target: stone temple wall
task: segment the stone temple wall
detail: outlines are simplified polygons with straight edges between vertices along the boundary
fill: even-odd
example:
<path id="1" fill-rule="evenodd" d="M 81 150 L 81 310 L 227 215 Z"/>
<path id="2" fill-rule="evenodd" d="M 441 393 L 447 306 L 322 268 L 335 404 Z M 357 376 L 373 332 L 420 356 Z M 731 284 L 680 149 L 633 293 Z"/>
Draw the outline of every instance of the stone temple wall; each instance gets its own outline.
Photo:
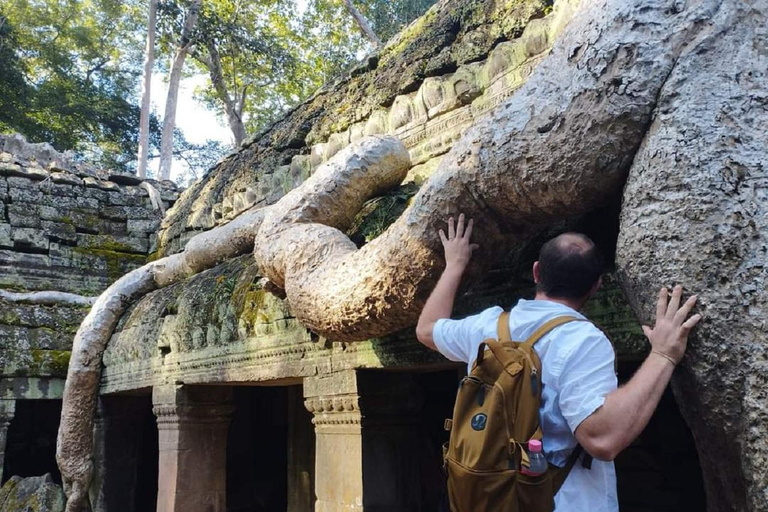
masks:
<path id="1" fill-rule="evenodd" d="M 0 198 L 3 204 L 0 219 L 0 289 L 10 292 L 59 291 L 95 297 L 125 273 L 144 264 L 156 245 L 156 232 L 164 211 L 154 206 L 140 180 L 131 175 L 97 170 L 72 160 L 71 156 L 59 153 L 46 144 L 30 144 L 18 135 L 0 136 Z M 88 308 L 61 305 L 53 306 L 0 300 L 0 398 L 59 398 L 74 335 Z M 162 209 L 172 206 L 178 195 L 175 184 L 152 182 L 162 200 Z"/>

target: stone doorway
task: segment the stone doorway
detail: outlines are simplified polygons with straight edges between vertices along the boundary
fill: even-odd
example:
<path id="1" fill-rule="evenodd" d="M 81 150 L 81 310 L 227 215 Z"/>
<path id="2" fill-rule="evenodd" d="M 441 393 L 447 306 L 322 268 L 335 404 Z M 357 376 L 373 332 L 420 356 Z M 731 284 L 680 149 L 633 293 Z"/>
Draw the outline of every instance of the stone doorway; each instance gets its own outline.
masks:
<path id="1" fill-rule="evenodd" d="M 61 476 L 55 461 L 56 440 L 62 404 L 61 400 L 16 400 L 15 405 L 15 413 L 8 428 L 2 475 L 2 484 L 12 476 L 31 477 L 50 473 L 57 484 L 61 484 Z"/>
<path id="2" fill-rule="evenodd" d="M 314 486 L 315 440 L 311 416 L 304 406 L 301 386 L 235 387 L 232 392 L 234 409 L 227 438 L 227 461 L 226 466 L 227 512 L 314 512 Z"/>

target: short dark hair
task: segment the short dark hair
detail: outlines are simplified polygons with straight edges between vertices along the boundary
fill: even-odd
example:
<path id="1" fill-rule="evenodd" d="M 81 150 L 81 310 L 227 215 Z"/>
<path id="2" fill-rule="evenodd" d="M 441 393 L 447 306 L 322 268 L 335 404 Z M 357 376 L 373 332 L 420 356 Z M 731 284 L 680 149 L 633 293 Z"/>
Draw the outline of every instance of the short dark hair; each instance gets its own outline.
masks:
<path id="1" fill-rule="evenodd" d="M 536 289 L 550 297 L 568 299 L 579 299 L 584 298 L 598 281 L 603 270 L 603 259 L 599 250 L 591 239 L 585 235 L 578 233 L 565 233 L 548 241 L 542 246 L 539 256 L 539 282 Z"/>

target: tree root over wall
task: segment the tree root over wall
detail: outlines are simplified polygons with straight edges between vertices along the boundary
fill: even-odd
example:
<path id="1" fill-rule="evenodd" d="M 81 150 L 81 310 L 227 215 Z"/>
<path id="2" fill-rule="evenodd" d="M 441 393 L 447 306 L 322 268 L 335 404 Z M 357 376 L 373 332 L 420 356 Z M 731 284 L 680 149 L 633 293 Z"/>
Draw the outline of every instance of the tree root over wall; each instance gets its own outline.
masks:
<path id="1" fill-rule="evenodd" d="M 569 27 L 528 81 L 508 101 L 469 129 L 418 193 L 409 209 L 383 234 L 359 250 L 343 233 L 365 200 L 402 181 L 409 164 L 404 146 L 391 137 L 368 138 L 340 153 L 300 187 L 269 208 L 244 213 L 229 224 L 193 238 L 183 253 L 152 263 L 125 276 L 102 294 L 76 335 L 66 386 L 58 446 L 58 459 L 69 500 L 68 512 L 82 510 L 91 474 L 92 418 L 97 393 L 102 353 L 116 323 L 126 306 L 152 289 L 165 286 L 252 248 L 261 273 L 285 290 L 291 311 L 309 328 L 333 340 L 358 341 L 413 325 L 443 264 L 437 230 L 448 215 L 463 212 L 474 218 L 483 262 L 491 262 L 509 247 L 554 221 L 588 212 L 620 194 L 629 173 L 640 172 L 632 165 L 639 147 L 646 151 L 658 128 L 653 115 L 663 116 L 668 105 L 659 99 L 676 97 L 665 85 L 671 75 L 701 72 L 691 67 L 681 70 L 678 64 L 712 48 L 714 36 L 737 26 L 748 13 L 764 17 L 766 0 L 584 0 Z M 722 468 L 704 468 L 709 493 L 724 491 L 756 510 L 766 510 L 757 501 L 759 482 L 736 478 L 726 488 L 706 473 Z M 641 282 L 659 284 L 660 269 L 627 268 L 625 281 L 629 287 Z M 637 287 L 638 311 L 655 290 Z M 721 444 L 723 436 L 714 436 L 720 449 L 739 455 L 735 444 Z M 674 259 L 664 252 L 652 256 L 661 264 Z M 752 35 L 729 32 L 742 43 Z M 660 176 L 664 169 L 649 169 L 642 170 Z M 727 471 L 741 472 L 738 463 Z M 468 277 L 482 270 L 476 265 Z"/>

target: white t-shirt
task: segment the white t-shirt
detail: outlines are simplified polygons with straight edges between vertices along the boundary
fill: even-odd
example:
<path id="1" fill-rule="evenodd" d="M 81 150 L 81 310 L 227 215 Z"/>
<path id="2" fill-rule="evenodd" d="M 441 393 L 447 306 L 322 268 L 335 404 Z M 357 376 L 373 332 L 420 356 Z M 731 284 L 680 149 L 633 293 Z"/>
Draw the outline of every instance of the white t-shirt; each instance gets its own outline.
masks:
<path id="1" fill-rule="evenodd" d="M 535 349 L 542 362 L 542 406 L 540 412 L 540 423 L 543 433 L 543 448 L 549 462 L 562 467 L 577 443 L 573 433 L 579 424 L 603 404 L 606 396 L 617 388 L 613 347 L 602 331 L 589 322 L 570 322 L 556 328 L 537 342 Z M 577 462 L 555 498 L 556 512 L 618 512 L 614 463 L 595 460 L 589 470 Z M 497 338 L 497 320 L 503 309 L 494 307 L 462 320 L 440 319 L 434 327 L 433 338 L 437 349 L 448 359 L 467 363 L 470 372 L 480 343 L 489 338 Z M 580 313 L 564 305 L 552 301 L 522 299 L 510 312 L 510 330 L 513 340 L 524 341 L 540 326 L 551 319 L 561 316 L 584 318 Z"/>

